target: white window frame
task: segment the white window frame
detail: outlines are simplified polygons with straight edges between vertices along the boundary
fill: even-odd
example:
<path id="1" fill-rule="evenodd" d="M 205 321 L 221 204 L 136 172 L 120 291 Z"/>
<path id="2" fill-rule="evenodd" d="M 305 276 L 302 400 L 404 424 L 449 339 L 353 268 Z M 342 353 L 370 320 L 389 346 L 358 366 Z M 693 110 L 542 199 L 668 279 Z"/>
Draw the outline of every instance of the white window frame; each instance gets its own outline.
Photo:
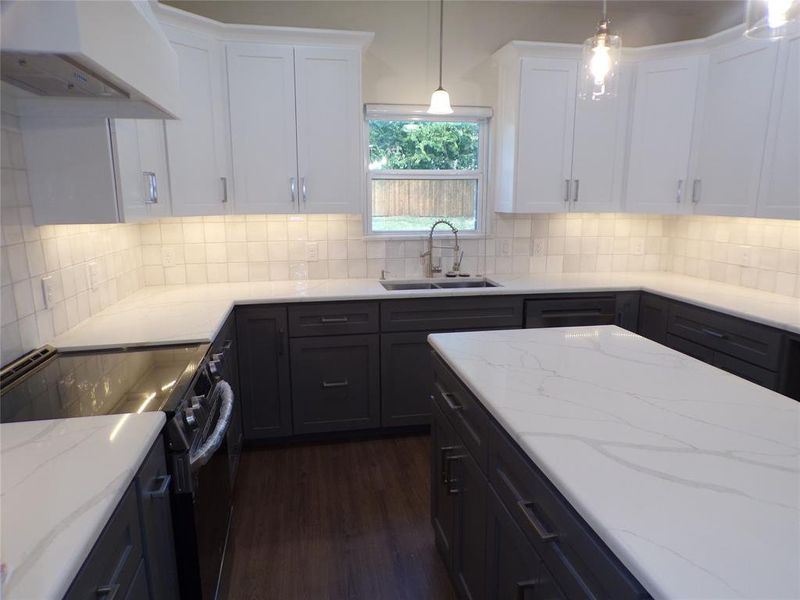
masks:
<path id="1" fill-rule="evenodd" d="M 445 180 L 462 179 L 477 180 L 476 215 L 476 230 L 459 231 L 459 238 L 484 237 L 487 223 L 486 213 L 487 183 L 489 168 L 489 131 L 492 109 L 487 107 L 453 107 L 454 112 L 450 115 L 431 115 L 427 113 L 427 106 L 414 105 L 366 104 L 364 114 L 364 145 L 366 184 L 366 204 L 364 214 L 364 236 L 373 239 L 419 239 L 427 236 L 427 231 L 372 231 L 372 179 L 418 179 Z M 420 121 L 439 121 L 474 122 L 479 124 L 479 162 L 477 170 L 391 170 L 369 171 L 369 120 Z"/>

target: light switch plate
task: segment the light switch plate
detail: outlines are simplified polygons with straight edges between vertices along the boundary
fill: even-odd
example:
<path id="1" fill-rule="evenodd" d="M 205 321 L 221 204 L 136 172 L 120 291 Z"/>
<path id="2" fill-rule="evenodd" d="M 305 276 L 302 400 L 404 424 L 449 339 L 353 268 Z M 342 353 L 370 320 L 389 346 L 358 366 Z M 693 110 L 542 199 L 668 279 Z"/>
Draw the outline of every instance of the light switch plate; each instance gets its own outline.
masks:
<path id="1" fill-rule="evenodd" d="M 512 254 L 512 239 L 501 239 L 500 248 L 500 256 L 505 257 L 510 257 Z"/>
<path id="2" fill-rule="evenodd" d="M 309 262 L 317 262 L 319 259 L 319 246 L 317 242 L 306 242 L 306 260 Z"/>
<path id="3" fill-rule="evenodd" d="M 534 241 L 533 255 L 539 257 L 544 256 L 545 252 L 545 240 L 538 239 Z"/>
<path id="4" fill-rule="evenodd" d="M 170 267 L 175 266 L 176 260 L 175 249 L 172 247 L 164 247 L 162 253 L 162 263 L 164 267 Z"/>
<path id="5" fill-rule="evenodd" d="M 634 255 L 644 255 L 644 239 L 640 238 L 632 238 L 631 241 L 631 253 Z"/>

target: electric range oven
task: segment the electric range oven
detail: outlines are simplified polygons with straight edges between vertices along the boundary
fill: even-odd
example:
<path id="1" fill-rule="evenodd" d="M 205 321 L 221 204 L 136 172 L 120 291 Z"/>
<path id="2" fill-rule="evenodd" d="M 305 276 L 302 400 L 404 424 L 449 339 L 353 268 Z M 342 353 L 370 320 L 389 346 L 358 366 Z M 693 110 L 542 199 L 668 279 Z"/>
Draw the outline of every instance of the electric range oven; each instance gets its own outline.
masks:
<path id="1" fill-rule="evenodd" d="M 169 470 L 178 585 L 182 599 L 216 599 L 221 585 L 225 552 L 232 514 L 232 491 L 241 443 L 241 427 L 233 421 L 239 414 L 231 386 L 222 379 L 224 352 L 211 354 L 208 344 L 59 353 L 49 346 L 33 351 L 4 368 L 0 374 L 0 423 L 151 411 L 163 411 L 167 417 L 163 433 Z"/>

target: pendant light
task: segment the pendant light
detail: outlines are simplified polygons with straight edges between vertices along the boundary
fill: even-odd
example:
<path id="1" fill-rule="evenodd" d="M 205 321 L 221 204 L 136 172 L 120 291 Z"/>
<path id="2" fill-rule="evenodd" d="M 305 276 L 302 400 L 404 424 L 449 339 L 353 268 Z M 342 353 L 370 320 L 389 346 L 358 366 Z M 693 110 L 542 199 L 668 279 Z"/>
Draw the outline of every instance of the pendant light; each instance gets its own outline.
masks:
<path id="1" fill-rule="evenodd" d="M 617 96 L 619 64 L 621 52 L 621 38 L 609 32 L 609 20 L 607 14 L 607 1 L 603 0 L 603 18 L 599 24 L 595 35 L 589 38 L 584 42 L 579 95 L 580 99 L 599 100 Z"/>
<path id="2" fill-rule="evenodd" d="M 440 115 L 447 115 L 453 113 L 448 92 L 442 86 L 443 43 L 443 8 L 444 0 L 440 0 L 440 10 L 439 63 L 439 87 L 435 90 L 431 96 L 430 106 L 427 111 L 429 114 Z"/>
<path id="3" fill-rule="evenodd" d="M 800 30 L 800 0 L 749 0 L 747 8 L 746 28 L 745 35 L 750 38 L 763 39 L 776 39 L 784 37 Z"/>

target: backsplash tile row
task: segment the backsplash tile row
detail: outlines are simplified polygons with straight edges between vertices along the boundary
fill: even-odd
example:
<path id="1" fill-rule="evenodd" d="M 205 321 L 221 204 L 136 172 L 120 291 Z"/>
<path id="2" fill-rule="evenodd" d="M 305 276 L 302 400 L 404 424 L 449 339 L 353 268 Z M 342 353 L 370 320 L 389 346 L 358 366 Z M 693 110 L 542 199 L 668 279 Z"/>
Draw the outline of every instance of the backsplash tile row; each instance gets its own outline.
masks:
<path id="1" fill-rule="evenodd" d="M 19 355 L 44 343 L 120 299 L 143 287 L 144 283 L 141 255 L 140 225 L 135 224 L 34 226 L 18 120 L 7 113 L 2 113 L 2 150 L 0 154 L 2 190 L 0 194 L 0 301 L 2 348 L 0 363 L 5 364 Z M 50 275 L 53 289 L 52 306 L 45 307 L 41 279 Z M 96 276 L 93 287 L 89 273 L 91 264 Z"/>

